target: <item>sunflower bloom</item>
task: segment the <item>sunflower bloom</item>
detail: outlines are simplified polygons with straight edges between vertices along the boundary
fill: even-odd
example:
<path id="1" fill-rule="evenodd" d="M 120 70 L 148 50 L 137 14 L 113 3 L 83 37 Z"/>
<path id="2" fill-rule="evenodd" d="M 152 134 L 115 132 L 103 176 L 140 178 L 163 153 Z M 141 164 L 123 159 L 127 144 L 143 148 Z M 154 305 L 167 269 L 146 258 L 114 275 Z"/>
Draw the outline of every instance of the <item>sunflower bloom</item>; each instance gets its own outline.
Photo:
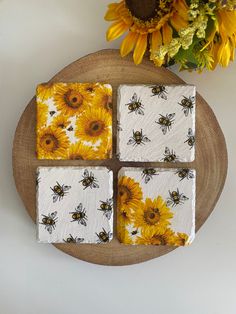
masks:
<path id="1" fill-rule="evenodd" d="M 96 88 L 96 92 L 93 99 L 93 106 L 96 106 L 104 109 L 109 113 L 111 114 L 112 110 L 112 90 L 111 86 L 106 84 L 107 85 L 100 85 Z"/>
<path id="2" fill-rule="evenodd" d="M 179 233 L 179 231 L 175 237 L 174 237 L 173 241 L 173 245 L 178 246 L 184 246 L 188 244 L 189 237 L 188 235 L 184 233 Z"/>
<path id="3" fill-rule="evenodd" d="M 141 231 L 141 235 L 137 237 L 136 242 L 136 244 L 147 245 L 173 245 L 174 237 L 174 232 L 169 228 L 161 230 L 146 229 L 144 229 Z"/>
<path id="4" fill-rule="evenodd" d="M 170 219 L 173 218 L 173 214 L 169 208 L 167 207 L 165 202 L 160 195 L 158 197 L 152 200 L 150 198 L 146 198 L 145 202 L 141 202 L 141 204 L 136 210 L 133 214 L 134 227 L 139 228 L 144 228 L 156 230 L 162 230 L 166 229 L 169 224 L 170 226 Z"/>
<path id="5" fill-rule="evenodd" d="M 112 119 L 110 114 L 108 114 L 106 110 L 101 108 L 95 109 L 97 108 L 89 108 L 81 114 L 78 118 L 76 122 L 76 126 L 75 135 L 76 136 L 81 140 L 93 143 L 95 144 L 98 141 L 104 142 L 111 139 L 112 132 L 111 131 Z"/>
<path id="6" fill-rule="evenodd" d="M 97 157 L 96 153 L 91 146 L 92 145 L 85 145 L 81 142 L 76 142 L 78 143 L 71 144 L 69 148 L 68 155 L 68 159 L 77 160 L 93 160 L 97 159 Z"/>
<path id="7" fill-rule="evenodd" d="M 69 140 L 64 131 L 51 127 L 46 127 L 48 128 L 43 128 L 39 130 L 38 129 L 37 140 L 37 155 L 39 159 L 65 159 L 66 157 L 66 153 L 69 146 Z"/>
<path id="8" fill-rule="evenodd" d="M 135 180 L 131 178 L 126 176 L 123 176 L 119 178 L 118 185 L 118 207 L 120 211 L 129 216 L 128 213 L 130 213 L 130 210 L 136 210 L 140 206 L 143 195 L 142 190 L 138 182 L 135 182 Z"/>
<path id="9" fill-rule="evenodd" d="M 59 115 L 54 118 L 53 119 L 51 125 L 52 126 L 56 128 L 59 128 L 64 129 L 68 127 L 70 123 L 70 120 L 64 115 Z"/>
<path id="10" fill-rule="evenodd" d="M 37 103 L 37 128 L 39 129 L 46 126 L 48 118 L 48 105 L 44 103 L 43 103 L 38 100 Z"/>
<path id="11" fill-rule="evenodd" d="M 187 26 L 188 22 L 188 7 L 185 1 L 186 0 L 160 1 L 155 9 L 154 16 L 146 19 L 141 19 L 135 16 L 128 8 L 124 0 L 119 3 L 113 3 L 109 5 L 105 16 L 105 20 L 114 22 L 108 29 L 106 36 L 108 41 L 115 40 L 127 32 L 128 33 L 121 44 L 120 50 L 121 56 L 125 56 L 134 50 L 133 57 L 135 64 L 141 63 L 148 46 L 148 42 L 150 42 L 151 50 L 156 50 L 161 44 L 165 44 L 171 42 L 173 31 L 178 31 L 182 28 Z"/>
<path id="12" fill-rule="evenodd" d="M 128 231 L 124 225 L 117 225 L 117 237 L 120 242 L 124 244 L 128 244 L 129 245 L 134 244 L 132 239 Z"/>
<path id="13" fill-rule="evenodd" d="M 36 90 L 37 98 L 42 101 L 44 101 L 48 99 L 53 97 L 53 94 L 55 90 L 55 84 L 53 83 L 43 83 L 38 85 Z"/>

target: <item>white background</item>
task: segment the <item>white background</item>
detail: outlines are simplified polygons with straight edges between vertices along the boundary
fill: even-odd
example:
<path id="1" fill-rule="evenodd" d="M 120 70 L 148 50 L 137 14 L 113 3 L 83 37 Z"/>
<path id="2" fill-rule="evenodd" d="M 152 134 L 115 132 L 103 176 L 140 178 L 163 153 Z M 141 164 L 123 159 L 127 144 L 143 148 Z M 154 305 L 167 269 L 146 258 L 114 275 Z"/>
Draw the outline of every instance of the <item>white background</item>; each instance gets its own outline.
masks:
<path id="1" fill-rule="evenodd" d="M 229 157 L 229 170 L 225 188 L 213 213 L 198 233 L 194 243 L 188 248 L 178 249 L 167 255 L 138 265 L 122 267 L 103 267 L 79 261 L 61 252 L 50 245 L 38 244 L 35 239 L 35 227 L 27 213 L 16 191 L 12 175 L 11 157 L 12 143 L 16 125 L 26 105 L 33 95 L 36 84 L 49 79 L 66 65 L 82 56 L 103 48 L 118 47 L 119 42 L 107 43 L 105 39 L 105 33 L 108 23 L 103 20 L 106 4 L 110 1 L 98 0 L 0 0 L 0 103 L 1 107 L 0 122 L 0 195 L 1 199 L 0 220 L 0 314 L 67 314 L 80 313 L 113 314 L 128 313 L 223 314 L 236 314 L 236 227 L 235 188 L 236 166 L 235 162 L 236 150 L 235 140 L 236 100 L 235 80 L 236 76 L 236 63 L 225 69 L 219 69 L 214 72 L 200 74 L 183 72 L 178 74 L 189 83 L 195 84 L 197 89 L 212 107 L 224 132 L 227 141 Z"/>

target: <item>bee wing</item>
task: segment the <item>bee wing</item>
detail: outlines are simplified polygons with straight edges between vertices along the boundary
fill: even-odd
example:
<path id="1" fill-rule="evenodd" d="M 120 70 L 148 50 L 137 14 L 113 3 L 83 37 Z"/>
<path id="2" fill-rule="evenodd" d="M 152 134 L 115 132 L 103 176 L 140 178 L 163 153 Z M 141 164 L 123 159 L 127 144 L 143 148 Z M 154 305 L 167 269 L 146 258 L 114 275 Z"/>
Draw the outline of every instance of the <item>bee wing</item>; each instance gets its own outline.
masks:
<path id="1" fill-rule="evenodd" d="M 164 136 L 167 132 L 167 127 L 165 126 L 161 126 L 161 129 Z"/>
<path id="2" fill-rule="evenodd" d="M 84 176 L 87 177 L 89 176 L 89 173 L 87 169 L 85 169 L 84 172 Z"/>
<path id="3" fill-rule="evenodd" d="M 130 145 L 136 143 L 134 139 L 132 138 L 131 137 L 127 143 L 127 145 Z"/>
<path id="4" fill-rule="evenodd" d="M 52 229 L 53 231 L 52 225 L 50 225 L 46 227 L 46 229 L 49 233 L 50 235 L 52 233 Z"/>
<path id="5" fill-rule="evenodd" d="M 182 195 L 182 199 L 184 200 L 188 200 L 189 198 L 184 195 Z"/>
<path id="6" fill-rule="evenodd" d="M 150 180 L 151 177 L 150 176 L 146 176 L 145 179 L 145 183 L 147 184 Z"/>
<path id="7" fill-rule="evenodd" d="M 144 111 L 143 110 L 139 108 L 137 111 L 139 113 L 137 114 L 144 115 Z"/>
<path id="8" fill-rule="evenodd" d="M 111 198 L 109 199 L 107 199 L 107 203 L 110 205 L 114 204 L 113 203 L 113 199 Z"/>
<path id="9" fill-rule="evenodd" d="M 188 130 L 188 135 L 189 137 L 193 136 L 193 131 L 190 127 Z"/>
<path id="10" fill-rule="evenodd" d="M 84 238 L 77 238 L 76 242 L 79 243 L 83 242 L 84 240 Z"/>
<path id="11" fill-rule="evenodd" d="M 56 217 L 57 213 L 57 211 L 54 212 L 50 214 L 52 215 L 50 215 L 52 219 L 53 218 L 54 219 Z"/>
<path id="12" fill-rule="evenodd" d="M 99 188 L 99 185 L 97 183 L 93 182 L 92 185 L 93 188 Z"/>
<path id="13" fill-rule="evenodd" d="M 57 195 L 53 195 L 53 203 L 54 203 L 58 200 L 59 196 L 60 195 L 55 194 Z"/>
<path id="14" fill-rule="evenodd" d="M 109 212 L 105 212 L 105 215 L 108 220 L 110 220 L 111 219 L 112 211 L 107 211 Z"/>
<path id="15" fill-rule="evenodd" d="M 148 137 L 144 136 L 142 140 L 144 142 L 150 142 L 151 141 Z"/>
<path id="16" fill-rule="evenodd" d="M 63 189 L 65 190 L 63 191 L 67 191 L 72 187 L 70 186 L 65 185 Z"/>
<path id="17" fill-rule="evenodd" d="M 175 113 L 171 113 L 173 114 L 169 114 L 167 115 L 168 119 L 172 119 L 175 115 Z"/>
<path id="18" fill-rule="evenodd" d="M 188 175 L 190 179 L 191 177 L 191 179 L 194 178 L 194 173 L 191 171 L 190 170 Z"/>
<path id="19" fill-rule="evenodd" d="M 167 95 L 164 93 L 162 93 L 161 98 L 165 100 L 167 100 Z"/>
<path id="20" fill-rule="evenodd" d="M 168 205 L 166 206 L 170 206 L 172 203 L 172 201 L 171 200 L 167 200 L 166 204 Z"/>
<path id="21" fill-rule="evenodd" d="M 87 224 L 85 220 L 83 218 L 80 222 L 82 225 L 87 226 Z"/>
<path id="22" fill-rule="evenodd" d="M 184 109 L 184 113 L 187 118 L 188 115 L 188 109 Z"/>
<path id="23" fill-rule="evenodd" d="M 137 100 L 137 95 L 138 94 L 134 93 L 131 99 L 132 102 L 136 102 Z"/>
<path id="24" fill-rule="evenodd" d="M 165 153 L 166 155 L 170 155 L 170 149 L 167 147 L 165 147 Z"/>
<path id="25" fill-rule="evenodd" d="M 79 204 L 76 209 L 76 211 L 82 211 L 83 208 L 82 203 L 79 203 Z"/>

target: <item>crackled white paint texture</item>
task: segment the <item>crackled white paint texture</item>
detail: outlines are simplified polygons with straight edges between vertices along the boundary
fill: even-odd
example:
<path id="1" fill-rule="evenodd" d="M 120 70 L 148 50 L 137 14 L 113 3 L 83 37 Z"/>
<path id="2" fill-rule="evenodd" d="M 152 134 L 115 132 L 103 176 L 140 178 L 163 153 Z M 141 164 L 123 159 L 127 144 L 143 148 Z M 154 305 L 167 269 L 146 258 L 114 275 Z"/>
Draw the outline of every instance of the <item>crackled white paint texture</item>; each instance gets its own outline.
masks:
<path id="1" fill-rule="evenodd" d="M 121 242 L 128 244 L 157 244 L 154 237 L 165 234 L 165 230 L 169 230 L 167 233 L 167 245 L 179 246 L 189 244 L 193 241 L 195 234 L 195 181 L 196 175 L 195 170 L 191 169 L 137 168 L 121 168 L 119 175 L 118 208 L 118 232 Z M 153 203 L 158 197 L 162 197 L 162 203 L 165 202 L 166 209 L 159 206 L 151 206 L 146 203 L 148 197 Z M 134 197 L 131 201 L 126 202 L 125 193 Z M 158 214 L 151 208 L 155 208 L 159 207 Z M 122 197 L 119 203 L 119 193 L 122 192 Z M 167 218 L 166 213 L 172 215 L 172 217 Z M 126 193 L 131 188 L 132 193 Z M 124 220 L 124 211 L 126 219 Z M 130 218 L 130 222 L 126 218 Z"/>
<path id="2" fill-rule="evenodd" d="M 59 243 L 64 242 L 91 243 L 104 243 L 112 240 L 113 224 L 113 207 L 112 203 L 113 191 L 113 173 L 104 167 L 39 167 L 37 170 L 37 212 L 38 238 L 39 242 Z"/>
<path id="3" fill-rule="evenodd" d="M 117 152 L 121 161 L 175 161 L 190 162 L 194 160 L 195 156 L 195 150 L 194 146 L 195 142 L 195 87 L 191 85 L 169 85 L 164 86 L 152 85 L 121 85 L 118 90 L 118 121 Z"/>

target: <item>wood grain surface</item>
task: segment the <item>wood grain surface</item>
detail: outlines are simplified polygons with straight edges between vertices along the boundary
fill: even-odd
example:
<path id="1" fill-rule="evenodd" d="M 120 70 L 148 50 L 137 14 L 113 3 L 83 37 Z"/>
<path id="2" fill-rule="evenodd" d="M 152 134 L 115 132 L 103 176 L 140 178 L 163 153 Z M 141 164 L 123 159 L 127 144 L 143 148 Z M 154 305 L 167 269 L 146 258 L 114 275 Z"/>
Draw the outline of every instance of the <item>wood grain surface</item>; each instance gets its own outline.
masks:
<path id="1" fill-rule="evenodd" d="M 227 151 L 224 136 L 213 112 L 210 107 L 201 96 L 197 93 L 196 112 L 196 160 L 192 163 L 177 164 L 147 163 L 151 166 L 162 167 L 178 167 L 189 166 L 195 168 L 197 172 L 196 211 L 196 231 L 200 228 L 213 210 L 223 188 L 227 171 Z M 133 64 L 131 57 L 121 59 L 118 50 L 102 50 L 84 57 L 72 63 L 53 77 L 49 82 L 92 82 L 97 81 L 110 83 L 113 87 L 113 127 L 116 128 L 116 91 L 119 84 L 146 84 L 150 83 L 161 84 L 180 84 L 184 83 L 180 78 L 165 68 L 155 68 L 151 62 L 145 59 L 139 67 Z M 142 166 L 142 163 L 135 163 L 119 162 L 114 155 L 111 161 L 49 160 L 37 160 L 35 153 L 36 104 L 34 97 L 26 107 L 19 121 L 15 134 L 13 149 L 13 170 L 16 187 L 31 218 L 35 221 L 36 215 L 35 171 L 38 166 L 73 166 L 106 165 L 114 170 L 114 188 L 116 197 L 116 184 L 117 170 L 122 166 Z M 58 249 L 79 259 L 90 262 L 105 265 L 124 265 L 142 262 L 168 253 L 175 248 L 164 246 L 133 246 L 120 244 L 116 237 L 116 224 L 114 221 L 114 239 L 108 244 L 93 245 L 89 244 L 54 244 Z M 113 148 L 116 144 L 115 131 L 113 133 Z M 188 250 L 187 246 L 181 250 Z"/>

